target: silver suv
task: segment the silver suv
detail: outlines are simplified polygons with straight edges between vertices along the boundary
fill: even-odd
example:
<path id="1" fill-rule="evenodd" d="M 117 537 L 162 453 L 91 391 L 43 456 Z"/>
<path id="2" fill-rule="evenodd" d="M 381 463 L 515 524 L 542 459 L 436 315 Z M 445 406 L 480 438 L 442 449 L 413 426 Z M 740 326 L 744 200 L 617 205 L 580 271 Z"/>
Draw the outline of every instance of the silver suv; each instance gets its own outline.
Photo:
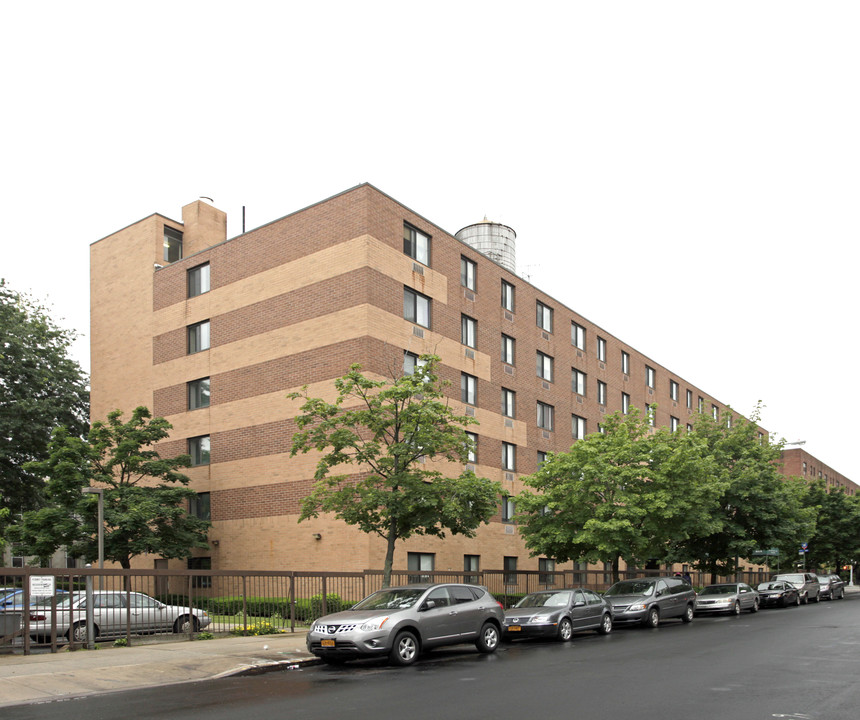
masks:
<path id="1" fill-rule="evenodd" d="M 351 659 L 366 657 L 387 657 L 392 664 L 409 665 L 415 661 L 419 653 L 434 647 L 473 642 L 480 652 L 493 653 L 498 646 L 504 619 L 504 610 L 484 586 L 451 583 L 446 584 L 416 584 L 384 589 L 374 593 L 348 610 L 325 616 L 314 621 L 307 635 L 306 644 L 310 652 L 330 664 L 339 664 Z"/>
<path id="2" fill-rule="evenodd" d="M 691 623 L 694 617 L 695 591 L 681 577 L 658 577 L 624 580 L 614 584 L 605 592 L 604 597 L 609 600 L 613 608 L 613 619 L 616 624 L 638 623 L 655 629 L 664 618 L 679 618 L 685 623 Z"/>
<path id="3" fill-rule="evenodd" d="M 817 575 L 811 573 L 801 572 L 799 573 L 780 574 L 772 576 L 771 581 L 784 581 L 789 582 L 798 588 L 801 603 L 806 604 L 811 601 L 816 602 L 820 602 L 821 597 L 820 590 L 820 585 Z"/>

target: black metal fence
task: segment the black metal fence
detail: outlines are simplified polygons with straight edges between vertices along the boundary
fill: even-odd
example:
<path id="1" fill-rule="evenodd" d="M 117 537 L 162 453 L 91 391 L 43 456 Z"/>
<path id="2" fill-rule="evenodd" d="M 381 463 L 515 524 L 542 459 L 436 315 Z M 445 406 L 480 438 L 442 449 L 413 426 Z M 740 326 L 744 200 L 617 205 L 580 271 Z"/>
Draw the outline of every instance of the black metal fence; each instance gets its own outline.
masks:
<path id="1" fill-rule="evenodd" d="M 308 625 L 319 616 L 346 608 L 383 586 L 383 571 L 330 573 L 291 571 L 132 570 L 1 568 L 0 588 L 22 589 L 16 604 L 21 616 L 20 627 L 4 636 L 0 622 L 0 648 L 22 648 L 26 655 L 33 647 L 49 647 L 55 652 L 60 645 L 80 646 L 85 643 L 85 613 L 69 606 L 69 594 L 84 599 L 88 581 L 93 592 L 93 623 L 101 640 L 119 640 L 128 644 L 145 642 L 148 635 L 171 632 L 194 638 L 198 632 L 245 635 L 295 631 Z M 467 582 L 486 586 L 504 607 L 510 607 L 524 595 L 538 589 L 583 586 L 601 593 L 614 582 L 611 572 L 599 570 L 532 571 L 490 570 L 465 572 L 400 570 L 392 572 L 391 585 L 425 582 Z M 762 571 L 716 580 L 746 582 L 752 585 L 767 579 L 770 573 Z M 659 570 L 627 570 L 619 573 L 621 579 L 666 574 Z M 30 587 L 55 587 L 54 598 L 30 595 Z M 711 574 L 693 573 L 692 585 L 701 586 L 711 583 Z M 5 615 L 17 611 L 14 606 Z"/>

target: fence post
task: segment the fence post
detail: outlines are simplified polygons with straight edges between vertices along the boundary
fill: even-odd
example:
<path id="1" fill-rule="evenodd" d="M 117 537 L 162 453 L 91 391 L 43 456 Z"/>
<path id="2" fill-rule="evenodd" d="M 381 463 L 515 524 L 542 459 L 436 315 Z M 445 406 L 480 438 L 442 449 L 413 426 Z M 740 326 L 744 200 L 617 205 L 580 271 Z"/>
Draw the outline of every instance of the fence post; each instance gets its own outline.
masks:
<path id="1" fill-rule="evenodd" d="M 85 593 L 86 601 L 86 610 L 85 614 L 86 620 L 86 641 L 87 649 L 94 650 L 94 645 L 95 634 L 94 627 L 94 618 L 93 603 L 94 599 L 93 590 L 93 578 L 91 574 L 86 575 Z M 74 630 L 73 613 L 70 612 L 70 634 L 74 634 Z M 91 568 L 90 563 L 85 566 Z"/>
<path id="2" fill-rule="evenodd" d="M 290 626 L 291 632 L 295 632 L 295 578 L 294 571 L 291 571 L 289 578 L 290 580 Z"/>
<path id="3" fill-rule="evenodd" d="M 247 634 L 248 619 L 247 616 L 247 576 L 242 574 L 242 605 L 243 627 L 243 637 Z"/>
<path id="4" fill-rule="evenodd" d="M 326 576 L 324 573 L 322 576 L 322 604 L 321 608 L 322 616 L 328 615 L 327 606 L 327 589 Z"/>

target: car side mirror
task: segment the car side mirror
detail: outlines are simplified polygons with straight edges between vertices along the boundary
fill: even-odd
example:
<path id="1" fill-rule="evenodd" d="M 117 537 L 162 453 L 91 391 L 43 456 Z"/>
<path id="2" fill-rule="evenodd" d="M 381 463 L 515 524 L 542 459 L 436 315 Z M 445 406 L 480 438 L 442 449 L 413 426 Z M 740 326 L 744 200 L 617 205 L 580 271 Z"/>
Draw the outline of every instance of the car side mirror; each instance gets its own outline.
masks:
<path id="1" fill-rule="evenodd" d="M 573 607 L 580 607 L 585 606 L 586 603 L 584 601 L 580 600 L 575 602 Z"/>
<path id="2" fill-rule="evenodd" d="M 436 601 L 434 600 L 426 600 L 423 604 L 421 608 L 421 611 L 432 609 L 436 607 Z"/>

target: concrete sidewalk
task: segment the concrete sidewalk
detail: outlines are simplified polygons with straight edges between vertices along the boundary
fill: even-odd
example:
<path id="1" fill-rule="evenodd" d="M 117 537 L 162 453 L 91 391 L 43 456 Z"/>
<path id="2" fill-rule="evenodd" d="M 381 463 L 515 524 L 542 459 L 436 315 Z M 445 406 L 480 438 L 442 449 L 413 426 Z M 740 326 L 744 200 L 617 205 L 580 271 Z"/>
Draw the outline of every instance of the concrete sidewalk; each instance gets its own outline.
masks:
<path id="1" fill-rule="evenodd" d="M 130 647 L 116 648 L 110 641 L 102 643 L 100 650 L 80 650 L 28 655 L 0 654 L 0 707 L 42 701 L 66 699 L 94 694 L 208 679 L 238 674 L 285 669 L 316 661 L 307 651 L 305 644 L 306 630 L 293 633 L 250 637 L 227 637 L 208 640 L 143 641 Z"/>

